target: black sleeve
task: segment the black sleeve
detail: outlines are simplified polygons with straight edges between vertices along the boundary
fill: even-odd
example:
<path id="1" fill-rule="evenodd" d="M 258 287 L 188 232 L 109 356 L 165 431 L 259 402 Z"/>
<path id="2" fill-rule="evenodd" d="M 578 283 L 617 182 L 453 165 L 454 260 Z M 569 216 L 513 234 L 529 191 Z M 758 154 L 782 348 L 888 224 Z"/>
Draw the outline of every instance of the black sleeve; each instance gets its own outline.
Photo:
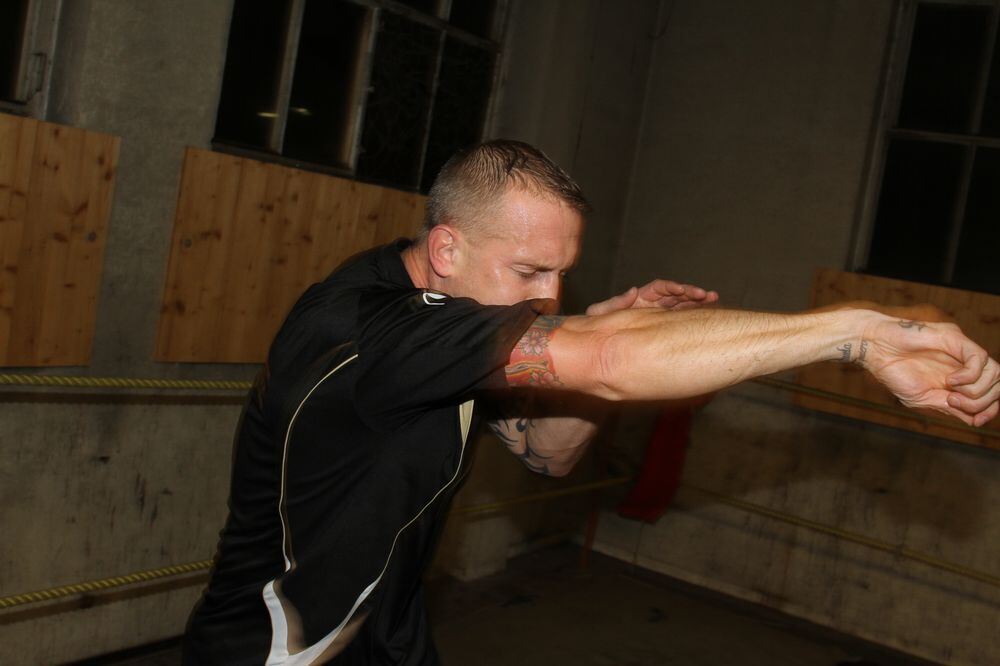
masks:
<path id="1" fill-rule="evenodd" d="M 515 344 L 538 316 L 555 311 L 555 302 L 547 299 L 530 300 L 511 306 L 484 306 L 473 300 L 420 290 L 409 290 L 370 296 L 361 306 L 361 327 L 357 334 L 358 376 L 355 386 L 355 404 L 359 414 L 370 426 L 378 430 L 393 430 L 421 412 L 422 408 L 458 404 L 483 389 L 501 389 L 507 387 L 503 370 Z"/>

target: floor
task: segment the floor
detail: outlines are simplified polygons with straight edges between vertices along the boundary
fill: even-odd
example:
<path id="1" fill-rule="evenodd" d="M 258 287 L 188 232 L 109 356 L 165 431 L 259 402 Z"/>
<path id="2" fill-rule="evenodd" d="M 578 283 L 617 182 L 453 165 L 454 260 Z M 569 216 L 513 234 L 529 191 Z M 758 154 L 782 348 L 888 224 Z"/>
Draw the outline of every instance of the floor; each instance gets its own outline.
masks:
<path id="1" fill-rule="evenodd" d="M 439 649 L 444 665 L 521 666 L 738 666 L 906 666 L 926 663 L 752 606 L 700 590 L 599 555 L 591 555 L 586 571 L 580 569 L 578 548 L 561 545 L 514 559 L 505 572 L 469 584 L 443 578 L 428 583 L 428 599 Z M 175 666 L 180 663 L 176 641 L 149 650 L 79 663 L 139 666 Z"/>

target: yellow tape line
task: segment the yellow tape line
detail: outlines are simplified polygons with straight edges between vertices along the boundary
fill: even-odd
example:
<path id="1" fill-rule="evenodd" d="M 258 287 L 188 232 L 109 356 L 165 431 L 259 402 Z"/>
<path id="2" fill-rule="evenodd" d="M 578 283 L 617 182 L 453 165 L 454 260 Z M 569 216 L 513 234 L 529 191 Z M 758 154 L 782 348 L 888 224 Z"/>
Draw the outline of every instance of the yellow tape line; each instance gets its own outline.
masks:
<path id="1" fill-rule="evenodd" d="M 133 573 L 125 575 L 63 586 L 0 598 L 0 609 L 51 600 L 143 582 L 168 577 L 193 573 L 208 569 L 212 566 L 213 560 L 203 560 L 201 561 Z"/>
<path id="2" fill-rule="evenodd" d="M 8 374 L 0 374 L 0 385 L 91 388 L 142 389 L 203 390 L 248 390 L 253 386 L 251 381 L 158 379 L 103 377 Z"/>

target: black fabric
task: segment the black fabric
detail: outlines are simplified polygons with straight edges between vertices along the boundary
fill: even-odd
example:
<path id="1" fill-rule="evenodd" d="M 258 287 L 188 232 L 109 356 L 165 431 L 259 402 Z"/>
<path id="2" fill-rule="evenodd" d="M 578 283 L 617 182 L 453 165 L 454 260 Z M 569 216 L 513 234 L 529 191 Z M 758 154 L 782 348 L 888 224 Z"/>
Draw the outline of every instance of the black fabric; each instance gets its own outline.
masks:
<path id="1" fill-rule="evenodd" d="M 272 621 L 263 596 L 265 585 L 274 580 L 283 607 L 301 630 L 301 645 L 310 646 L 330 635 L 362 600 L 354 615 L 367 615 L 359 634 L 331 664 L 437 664 L 422 600 L 421 576 L 431 557 L 449 505 L 471 457 L 462 440 L 458 406 L 486 390 L 504 387 L 503 368 L 515 343 L 538 315 L 551 309 L 552 301 L 529 301 L 506 308 L 414 289 L 399 254 L 409 243 L 403 240 L 358 256 L 306 291 L 291 311 L 271 347 L 267 362 L 243 411 L 235 442 L 228 517 L 207 591 L 192 614 L 184 644 L 184 661 L 189 664 L 263 664 L 271 649 Z"/>

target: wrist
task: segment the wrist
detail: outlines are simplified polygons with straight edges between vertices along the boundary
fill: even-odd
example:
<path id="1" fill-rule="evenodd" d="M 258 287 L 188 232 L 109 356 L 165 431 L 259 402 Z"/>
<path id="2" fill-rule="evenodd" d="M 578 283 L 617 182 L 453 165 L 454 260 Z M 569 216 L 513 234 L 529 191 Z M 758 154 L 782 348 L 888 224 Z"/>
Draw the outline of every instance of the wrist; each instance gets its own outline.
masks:
<path id="1" fill-rule="evenodd" d="M 873 332 L 878 325 L 892 318 L 876 311 L 864 309 L 845 309 L 832 314 L 842 314 L 842 325 L 839 329 L 839 339 L 830 352 L 829 360 L 844 363 L 855 363 L 864 367 L 867 360 L 869 349 L 874 337 Z"/>
<path id="2" fill-rule="evenodd" d="M 892 321 L 893 317 L 874 310 L 855 310 L 856 323 L 855 340 L 851 357 L 847 362 L 857 364 L 863 368 L 867 368 L 868 354 L 876 337 L 876 328 L 888 321 Z"/>

